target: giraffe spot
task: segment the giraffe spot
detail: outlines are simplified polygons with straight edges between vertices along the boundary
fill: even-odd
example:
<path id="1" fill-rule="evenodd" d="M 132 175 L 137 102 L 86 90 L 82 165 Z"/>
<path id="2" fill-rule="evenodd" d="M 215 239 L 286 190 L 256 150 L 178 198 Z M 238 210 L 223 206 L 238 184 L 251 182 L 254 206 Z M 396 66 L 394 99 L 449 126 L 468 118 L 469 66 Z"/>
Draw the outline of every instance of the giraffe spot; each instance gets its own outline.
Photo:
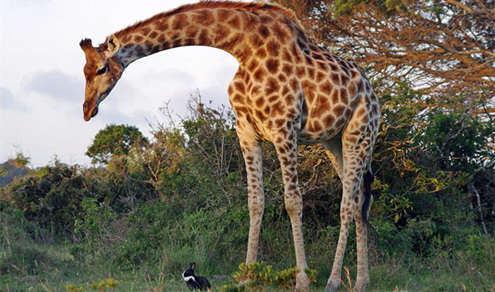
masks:
<path id="1" fill-rule="evenodd" d="M 348 93 L 346 89 L 345 88 L 341 88 L 340 93 L 340 102 L 346 105 L 348 104 L 349 100 Z"/>
<path id="2" fill-rule="evenodd" d="M 356 108 L 361 101 L 362 97 L 362 95 L 359 95 L 357 96 L 352 100 L 351 105 L 352 108 Z"/>
<path id="3" fill-rule="evenodd" d="M 197 44 L 206 45 L 210 44 L 208 31 L 205 29 L 204 29 L 200 31 L 199 36 L 199 43 Z"/>
<path id="4" fill-rule="evenodd" d="M 240 29 L 241 25 L 240 20 L 238 17 L 233 17 L 228 23 L 231 28 L 234 29 Z"/>
<path id="5" fill-rule="evenodd" d="M 331 75 L 331 79 L 333 83 L 334 84 L 338 86 L 342 85 L 341 84 L 340 79 L 340 74 L 336 73 L 334 73 Z"/>
<path id="6" fill-rule="evenodd" d="M 269 116 L 271 111 L 270 105 L 269 107 L 268 105 L 264 107 L 263 111 L 266 116 Z M 268 122 L 268 128 L 271 128 L 273 123 L 270 119 Z"/>
<path id="7" fill-rule="evenodd" d="M 230 32 L 229 28 L 223 25 L 217 25 L 216 30 L 216 32 L 215 43 L 219 44 L 218 43 L 220 42 L 228 36 Z"/>
<path id="8" fill-rule="evenodd" d="M 328 81 L 325 82 L 319 86 L 319 91 L 323 93 L 324 94 L 328 95 L 330 94 L 332 90 L 332 86 L 330 82 Z"/>
<path id="9" fill-rule="evenodd" d="M 179 47 L 183 45 L 182 42 L 182 41 L 180 38 L 175 40 L 172 42 L 172 47 Z"/>
<path id="10" fill-rule="evenodd" d="M 165 42 L 165 35 L 164 34 L 160 34 L 160 35 L 157 40 L 160 44 L 161 43 Z"/>
<path id="11" fill-rule="evenodd" d="M 241 33 L 236 33 L 231 37 L 224 41 L 226 42 L 219 44 L 220 47 L 227 51 L 231 51 L 243 38 L 243 34 Z M 243 59 L 244 59 L 244 56 L 251 56 L 251 52 L 248 47 L 247 49 L 246 49 L 242 51 L 244 54 L 243 56 L 239 56 Z"/>
<path id="12" fill-rule="evenodd" d="M 254 79 L 259 82 L 263 79 L 266 74 L 264 69 L 261 67 L 259 68 L 255 71 L 255 72 L 253 76 Z"/>
<path id="13" fill-rule="evenodd" d="M 217 15 L 217 21 L 220 22 L 224 22 L 230 17 L 231 13 L 228 9 L 217 9 L 216 13 Z"/>
<path id="14" fill-rule="evenodd" d="M 290 75 L 293 71 L 293 66 L 290 64 L 284 64 L 282 68 L 282 70 L 286 75 Z"/>
<path id="15" fill-rule="evenodd" d="M 268 55 L 273 56 L 278 56 L 279 54 L 280 44 L 276 39 L 272 39 L 266 44 L 267 50 Z"/>
<path id="16" fill-rule="evenodd" d="M 269 30 L 267 25 L 262 24 L 259 28 L 258 32 L 261 37 L 261 38 L 266 39 L 270 34 Z"/>
<path id="17" fill-rule="evenodd" d="M 304 76 L 306 72 L 306 68 L 303 66 L 297 66 L 296 69 L 296 75 L 299 76 Z"/>
<path id="18" fill-rule="evenodd" d="M 198 30 L 197 26 L 193 25 L 189 26 L 185 31 L 185 36 L 190 38 L 194 38 L 198 32 Z"/>
<path id="19" fill-rule="evenodd" d="M 289 87 L 287 86 L 289 85 L 284 85 L 282 90 L 282 94 L 283 96 L 287 95 L 290 91 Z"/>
<path id="20" fill-rule="evenodd" d="M 251 72 L 252 72 L 257 68 L 259 64 L 258 61 L 254 60 L 252 60 L 249 64 L 247 70 Z"/>
<path id="21" fill-rule="evenodd" d="M 265 48 L 260 48 L 257 52 L 257 56 L 261 59 L 263 59 L 267 57 L 267 52 Z"/>
<path id="22" fill-rule="evenodd" d="M 366 110 L 365 109 L 361 107 L 356 113 L 356 117 L 360 118 L 363 117 L 366 112 Z"/>
<path id="23" fill-rule="evenodd" d="M 364 85 L 362 80 L 360 79 L 356 82 L 358 89 L 357 88 L 358 92 L 362 93 L 364 90 Z"/>
<path id="24" fill-rule="evenodd" d="M 315 53 L 315 51 L 312 55 L 313 59 L 314 59 L 318 61 L 324 60 L 324 58 L 322 54 L 318 53 Z M 311 46 L 310 44 L 310 48 L 314 51 L 318 49 L 313 43 Z"/>
<path id="25" fill-rule="evenodd" d="M 139 55 L 137 56 L 141 56 L 143 54 L 144 50 L 144 49 L 141 45 L 137 45 L 134 50 L 135 50 L 135 52 Z"/>
<path id="26" fill-rule="evenodd" d="M 330 114 L 326 116 L 323 120 L 324 125 L 327 129 L 332 127 L 334 125 L 335 121 L 334 115 Z"/>
<path id="27" fill-rule="evenodd" d="M 317 102 L 315 106 L 315 110 L 312 115 L 312 117 L 316 117 L 317 118 L 322 116 L 326 113 L 330 111 L 330 104 L 328 100 L 325 96 L 319 95 L 317 99 Z"/>
<path id="28" fill-rule="evenodd" d="M 244 97 L 240 94 L 234 94 L 232 98 L 232 102 L 238 104 L 243 104 L 244 102 Z"/>
<path id="29" fill-rule="evenodd" d="M 215 19 L 214 18 L 213 14 L 208 10 L 200 10 L 200 11 L 193 13 L 191 18 L 193 23 L 200 24 L 204 26 L 209 26 L 213 24 Z"/>
<path id="30" fill-rule="evenodd" d="M 328 75 L 322 72 L 323 71 L 318 71 L 316 78 L 317 82 L 319 83 L 323 81 L 327 76 Z"/>
<path id="31" fill-rule="evenodd" d="M 349 81 L 350 80 L 348 76 L 350 75 L 348 74 L 342 74 L 341 76 L 341 80 L 343 85 L 347 85 Z"/>
<path id="32" fill-rule="evenodd" d="M 292 78 L 290 81 L 291 90 L 292 89 L 295 93 L 299 88 L 299 82 L 297 78 Z"/>
<path id="33" fill-rule="evenodd" d="M 187 23 L 187 16 L 183 14 L 176 14 L 173 19 L 172 22 L 172 29 L 176 29 L 175 30 L 183 28 Z"/>
<path id="34" fill-rule="evenodd" d="M 265 117 L 262 111 L 261 110 L 257 110 L 256 109 L 255 114 L 257 118 L 257 119 L 261 121 L 265 119 Z"/>
<path id="35" fill-rule="evenodd" d="M 314 65 L 313 62 L 314 62 L 312 58 L 308 54 L 304 54 L 305 60 L 308 65 L 312 66 Z"/>
<path id="36" fill-rule="evenodd" d="M 327 63 L 322 61 L 318 61 L 317 64 L 320 70 L 324 71 L 328 71 Z"/>
<path id="37" fill-rule="evenodd" d="M 278 80 L 281 82 L 283 82 L 287 81 L 287 77 L 282 73 L 281 72 L 278 76 Z"/>
<path id="38" fill-rule="evenodd" d="M 281 115 L 283 116 L 285 112 L 285 107 L 284 105 L 280 100 L 272 105 L 272 114 L 276 116 L 277 115 Z"/>
<path id="39" fill-rule="evenodd" d="M 276 122 L 275 123 L 277 127 L 278 128 L 282 128 L 284 126 L 285 122 L 285 120 L 283 119 L 278 119 L 274 121 Z"/>
<path id="40" fill-rule="evenodd" d="M 144 39 L 141 35 L 135 35 L 134 38 L 134 42 L 139 43 Z"/>
<path id="41" fill-rule="evenodd" d="M 293 95 L 291 94 L 289 94 L 285 96 L 286 105 L 287 104 L 289 105 L 294 103 L 295 101 L 295 99 Z"/>
<path id="42" fill-rule="evenodd" d="M 256 107 L 257 106 L 259 108 L 261 108 L 263 106 L 264 102 L 264 98 L 262 97 L 258 98 L 255 100 Z"/>
<path id="43" fill-rule="evenodd" d="M 341 129 L 345 123 L 346 119 L 344 117 L 340 117 L 335 124 L 335 126 L 337 129 Z"/>
<path id="44" fill-rule="evenodd" d="M 167 31 L 167 36 L 169 40 L 176 40 L 180 38 L 180 33 L 177 31 L 169 31 L 168 33 Z"/>
<path id="45" fill-rule="evenodd" d="M 288 35 L 285 29 L 277 22 L 276 22 L 271 26 L 273 33 L 273 35 L 277 37 L 282 43 L 285 43 L 287 41 L 288 37 Z"/>
<path id="46" fill-rule="evenodd" d="M 146 37 L 151 31 L 152 30 L 148 27 L 144 27 L 146 28 L 142 28 L 140 32 L 141 32 L 142 35 Z"/>
<path id="47" fill-rule="evenodd" d="M 191 46 L 196 44 L 196 42 L 194 38 L 187 38 L 183 40 L 182 45 L 185 46 Z"/>
<path id="48" fill-rule="evenodd" d="M 266 95 L 270 95 L 271 94 L 279 91 L 280 87 L 278 83 L 278 80 L 272 77 L 269 77 L 266 83 L 265 93 Z"/>
<path id="49" fill-rule="evenodd" d="M 278 71 L 279 65 L 279 60 L 275 59 L 270 59 L 266 61 L 266 66 L 269 72 L 273 74 L 274 74 Z"/>
<path id="50" fill-rule="evenodd" d="M 312 123 L 312 129 L 314 132 L 318 132 L 322 130 L 322 126 L 320 122 L 316 120 L 315 119 Z"/>
<path id="51" fill-rule="evenodd" d="M 163 32 L 167 31 L 169 27 L 169 23 L 164 19 L 161 20 L 155 23 L 155 26 L 156 30 Z"/>
<path id="52" fill-rule="evenodd" d="M 336 105 L 333 109 L 333 111 L 337 117 L 339 117 L 343 116 L 344 110 L 345 112 L 345 107 L 341 105 Z"/>
<path id="53" fill-rule="evenodd" d="M 279 96 L 278 98 L 278 95 L 270 95 L 272 96 L 268 97 L 268 102 L 271 104 L 278 100 Z"/>
<path id="54" fill-rule="evenodd" d="M 356 91 L 356 86 L 355 82 L 352 82 L 348 87 L 349 97 L 351 98 L 355 97 L 356 93 L 357 89 Z"/>
<path id="55" fill-rule="evenodd" d="M 238 82 L 240 81 L 234 83 L 234 85 L 236 90 L 240 92 L 238 93 L 245 94 L 246 90 L 245 86 L 243 82 Z"/>
<path id="56" fill-rule="evenodd" d="M 348 135 L 348 136 L 345 137 L 346 142 L 354 144 L 357 142 L 357 138 L 353 136 Z"/>
<path id="57" fill-rule="evenodd" d="M 249 92 L 251 96 L 255 96 L 260 95 L 261 91 L 261 86 L 257 85 L 252 87 L 251 87 L 249 91 Z"/>
<path id="58" fill-rule="evenodd" d="M 152 39 L 155 39 L 158 35 L 159 34 L 155 31 L 154 31 L 148 36 Z"/>
<path id="59" fill-rule="evenodd" d="M 162 50 L 162 51 L 170 48 L 170 43 L 168 42 L 163 42 L 160 46 L 160 50 Z"/>
<path id="60" fill-rule="evenodd" d="M 316 70 L 314 68 L 310 67 L 308 68 L 307 69 L 307 73 L 309 78 L 314 79 L 315 79 L 315 74 Z"/>
<path id="61" fill-rule="evenodd" d="M 292 63 L 293 63 L 293 57 L 289 50 L 286 48 L 284 48 L 283 51 L 282 58 L 285 62 Z"/>

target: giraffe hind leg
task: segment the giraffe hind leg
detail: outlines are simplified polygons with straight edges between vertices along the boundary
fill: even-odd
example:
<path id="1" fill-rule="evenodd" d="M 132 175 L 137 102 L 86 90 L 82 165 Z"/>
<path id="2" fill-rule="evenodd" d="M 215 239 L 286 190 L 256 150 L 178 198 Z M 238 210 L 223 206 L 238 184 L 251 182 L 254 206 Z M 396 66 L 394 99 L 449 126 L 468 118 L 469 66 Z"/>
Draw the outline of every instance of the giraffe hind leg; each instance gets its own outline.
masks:
<path id="1" fill-rule="evenodd" d="M 343 184 L 343 193 L 340 212 L 341 226 L 337 248 L 331 274 L 327 284 L 326 291 L 335 291 L 341 286 L 341 272 L 350 226 L 354 218 L 356 225 L 357 245 L 358 257 L 358 273 L 356 287 L 361 290 L 365 288 L 369 281 L 367 239 L 367 226 L 369 223 L 367 219 L 367 214 L 371 200 L 371 193 L 364 190 L 366 184 L 368 190 L 371 183 L 371 172 L 363 179 L 363 175 L 370 159 L 370 146 L 362 148 L 362 145 L 371 145 L 371 138 L 369 132 L 359 133 L 350 127 L 344 132 L 341 142 L 342 148 L 334 147 L 339 143 L 334 141 L 332 145 L 327 143 L 322 145 L 330 152 L 332 160 L 337 167 L 337 171 Z M 368 143 L 363 144 L 363 140 Z"/>

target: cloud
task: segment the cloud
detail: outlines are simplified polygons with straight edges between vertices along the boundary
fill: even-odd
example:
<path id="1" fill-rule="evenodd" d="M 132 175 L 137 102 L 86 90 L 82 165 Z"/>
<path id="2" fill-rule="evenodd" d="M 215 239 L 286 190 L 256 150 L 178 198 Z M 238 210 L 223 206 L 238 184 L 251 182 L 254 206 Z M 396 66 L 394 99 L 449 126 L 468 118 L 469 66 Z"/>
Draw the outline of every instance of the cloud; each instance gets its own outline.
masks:
<path id="1" fill-rule="evenodd" d="M 12 110 L 16 111 L 20 111 L 22 112 L 27 110 L 26 105 L 16 100 L 14 96 L 10 90 L 4 87 L 0 87 L 0 107 L 4 109 Z"/>
<path id="2" fill-rule="evenodd" d="M 26 92 L 34 92 L 42 94 L 56 101 L 60 101 L 70 103 L 79 102 L 82 95 L 84 95 L 84 85 L 83 80 L 71 75 L 64 73 L 59 70 L 54 70 L 50 71 L 37 73 L 29 79 L 25 87 Z"/>

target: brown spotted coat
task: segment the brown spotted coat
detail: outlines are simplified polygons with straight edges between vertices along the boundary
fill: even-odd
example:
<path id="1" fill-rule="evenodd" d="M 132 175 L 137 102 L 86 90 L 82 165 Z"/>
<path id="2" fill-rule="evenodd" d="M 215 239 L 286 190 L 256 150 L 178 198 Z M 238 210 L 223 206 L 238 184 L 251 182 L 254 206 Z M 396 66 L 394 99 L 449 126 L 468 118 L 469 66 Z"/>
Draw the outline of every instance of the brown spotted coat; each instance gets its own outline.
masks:
<path id="1" fill-rule="evenodd" d="M 361 219 L 363 200 L 363 172 L 369 167 L 380 120 L 380 105 L 370 83 L 358 65 L 331 54 L 316 45 L 307 37 L 293 13 L 281 7 L 262 3 L 246 3 L 205 1 L 195 4 L 182 6 L 174 10 L 160 14 L 115 33 L 97 48 L 93 48 L 90 40 L 81 41 L 81 46 L 86 54 L 85 76 L 87 80 L 84 110 L 86 121 L 97 114 L 99 103 L 107 96 L 127 66 L 135 60 L 170 48 L 193 45 L 211 46 L 227 51 L 239 60 L 239 68 L 228 89 L 230 101 L 237 118 L 237 131 L 246 163 L 250 220 L 250 228 L 246 263 L 253 263 L 257 258 L 259 235 L 264 206 L 261 147 L 260 140 L 269 140 L 275 145 L 283 175 L 285 205 L 292 223 L 297 266 L 300 271 L 297 276 L 297 286 L 301 289 L 308 288 L 308 277 L 303 271 L 307 266 L 303 242 L 302 217 L 302 199 L 298 184 L 297 163 L 297 145 L 320 143 L 327 151 L 343 184 L 343 194 L 341 208 L 341 230 L 332 270 L 326 290 L 336 290 L 340 285 L 342 262 L 348 236 L 350 223 L 355 220 L 357 227 L 358 273 L 356 287 L 363 288 L 369 283 L 366 226 Z"/>

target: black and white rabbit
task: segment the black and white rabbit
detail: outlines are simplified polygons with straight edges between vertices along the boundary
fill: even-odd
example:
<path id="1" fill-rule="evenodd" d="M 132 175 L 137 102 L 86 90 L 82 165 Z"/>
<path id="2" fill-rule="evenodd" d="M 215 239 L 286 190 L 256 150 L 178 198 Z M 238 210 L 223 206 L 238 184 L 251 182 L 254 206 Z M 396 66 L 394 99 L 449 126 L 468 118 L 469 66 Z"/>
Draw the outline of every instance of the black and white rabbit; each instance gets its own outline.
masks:
<path id="1" fill-rule="evenodd" d="M 196 266 L 197 265 L 193 262 L 194 263 L 190 263 L 190 268 L 186 270 L 182 273 L 182 276 L 187 286 L 190 290 L 197 289 L 201 291 L 206 288 L 206 291 L 211 291 L 211 286 L 209 282 L 206 278 L 201 276 L 197 276 L 194 274 L 194 270 Z"/>

